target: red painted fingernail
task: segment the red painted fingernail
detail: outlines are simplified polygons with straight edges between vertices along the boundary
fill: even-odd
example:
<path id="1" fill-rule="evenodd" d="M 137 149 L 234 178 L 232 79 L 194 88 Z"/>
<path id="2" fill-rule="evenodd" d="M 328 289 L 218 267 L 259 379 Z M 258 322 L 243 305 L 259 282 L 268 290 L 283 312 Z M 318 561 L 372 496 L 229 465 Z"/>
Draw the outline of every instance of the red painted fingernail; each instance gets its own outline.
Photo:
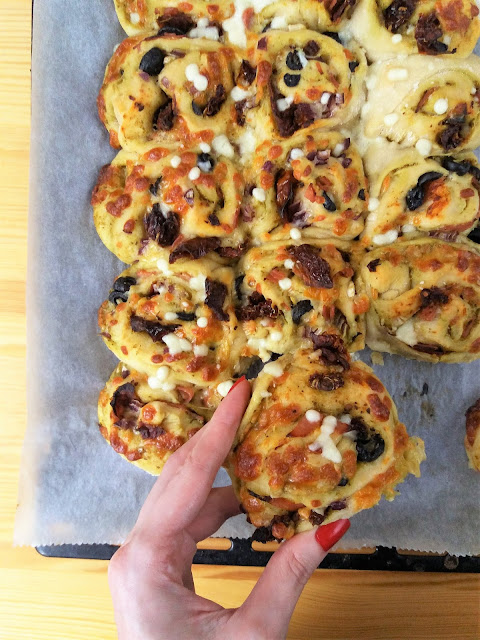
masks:
<path id="1" fill-rule="evenodd" d="M 338 542 L 350 527 L 350 521 L 347 519 L 342 519 L 326 525 L 319 527 L 315 533 L 315 537 L 317 541 L 324 550 L 327 551 L 337 542 Z"/>
<path id="2" fill-rule="evenodd" d="M 246 379 L 245 375 L 244 375 L 235 382 L 231 388 L 228 393 L 229 393 L 240 383 Z"/>

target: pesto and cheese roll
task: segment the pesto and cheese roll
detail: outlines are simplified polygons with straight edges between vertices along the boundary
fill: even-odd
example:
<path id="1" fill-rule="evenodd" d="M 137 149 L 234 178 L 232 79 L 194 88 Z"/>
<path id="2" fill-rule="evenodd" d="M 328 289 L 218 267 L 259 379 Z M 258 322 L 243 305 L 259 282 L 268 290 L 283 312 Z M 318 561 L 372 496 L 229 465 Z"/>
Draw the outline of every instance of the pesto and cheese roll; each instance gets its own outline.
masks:
<path id="1" fill-rule="evenodd" d="M 119 45 L 108 65 L 98 99 L 99 116 L 109 132 L 112 146 L 141 152 L 147 143 L 156 142 L 187 147 L 204 142 L 211 144 L 215 150 L 230 158 L 235 152 L 228 139 L 240 133 L 241 126 L 237 124 L 234 98 L 245 83 L 241 69 L 242 59 L 236 55 L 232 49 L 215 41 L 162 36 L 151 34 L 129 37 Z"/>
<path id="2" fill-rule="evenodd" d="M 251 165 L 252 171 L 246 177 L 247 187 L 242 207 L 242 216 L 253 238 L 263 240 L 285 238 L 300 232 L 303 238 L 332 238 L 350 240 L 358 236 L 363 229 L 368 195 L 362 160 L 350 136 L 337 132 L 317 132 L 307 136 L 299 133 L 284 141 L 265 141 L 258 146 Z"/>
<path id="3" fill-rule="evenodd" d="M 250 250 L 238 265 L 236 287 L 238 303 L 236 314 L 241 323 L 247 340 L 241 355 L 260 357 L 264 362 L 276 354 L 288 353 L 302 345 L 315 344 L 321 334 L 327 331 L 341 337 L 349 350 L 354 351 L 364 347 L 364 329 L 362 315 L 368 305 L 368 300 L 362 292 L 357 290 L 354 278 L 354 265 L 357 258 L 349 244 L 320 240 L 310 240 L 308 244 L 290 240 L 274 242 Z"/>
<path id="4" fill-rule="evenodd" d="M 259 133 L 264 139 L 285 138 L 292 136 L 298 129 L 308 134 L 315 129 L 329 129 L 349 121 L 357 114 L 364 97 L 363 87 L 366 70 L 365 56 L 360 48 L 352 44 L 351 50 L 345 48 L 331 37 L 308 30 L 292 31 L 270 31 L 261 36 L 256 44 L 255 63 L 257 70 L 257 102 L 259 106 L 255 119 Z"/>
<path id="5" fill-rule="evenodd" d="M 388 392 L 369 367 L 360 362 L 351 363 L 335 359 L 335 350 L 301 351 L 282 357 L 274 363 L 278 371 L 263 370 L 254 384 L 252 398 L 239 429 L 226 466 L 238 498 L 251 523 L 260 529 L 255 535 L 258 540 L 284 539 L 317 525 L 349 517 L 358 512 L 376 505 L 383 495 L 390 501 L 396 495 L 395 488 L 410 472 L 419 477 L 419 466 L 424 457 L 423 442 L 417 438 L 409 438 L 404 425 L 399 421 L 396 408 Z"/>
<path id="6" fill-rule="evenodd" d="M 232 302 L 233 272 L 230 268 L 221 266 L 206 259 L 199 261 L 182 261 L 169 266 L 165 259 L 156 261 L 139 262 L 125 271 L 115 281 L 108 298 L 100 307 L 98 317 L 101 334 L 105 343 L 126 365 L 150 376 L 159 375 L 162 382 L 170 383 L 172 378 L 210 388 L 212 394 L 217 393 L 216 388 L 219 383 L 231 380 L 236 363 L 235 340 L 237 323 Z"/>
<path id="7" fill-rule="evenodd" d="M 367 329 L 366 344 L 376 351 L 384 351 L 430 362 L 468 362 L 480 357 L 480 251 L 477 245 L 467 239 L 456 243 L 448 243 L 428 238 L 421 238 L 416 240 L 399 242 L 394 245 L 376 249 L 365 255 L 362 261 L 359 272 L 370 300 L 370 308 L 366 315 Z"/>
<path id="8" fill-rule="evenodd" d="M 327 32 L 336 33 L 350 21 L 357 0 L 328 0 L 324 3 L 317 0 L 299 0 L 292 2 L 285 2 L 281 0 L 271 0 L 265 3 L 256 11 L 248 15 L 247 20 L 248 28 L 258 33 L 264 33 L 270 30 L 296 30 L 301 26 L 322 33 Z"/>
<path id="9" fill-rule="evenodd" d="M 155 379 L 150 386 L 147 376 L 127 367 L 121 362 L 113 372 L 99 396 L 98 409 L 99 427 L 102 435 L 112 447 L 128 461 L 154 475 L 159 474 L 168 458 L 203 426 L 212 413 L 214 409 L 203 405 L 200 390 L 193 385 L 187 384 L 172 384 L 162 389 Z"/>
<path id="10" fill-rule="evenodd" d="M 368 93 L 367 102 L 362 111 L 364 132 L 367 138 L 383 137 L 404 147 L 415 147 L 422 156 L 454 153 L 473 149 L 480 144 L 480 59 L 473 55 L 465 59 L 446 56 L 427 58 L 417 54 L 400 60 L 394 59 L 372 65 L 367 80 Z"/>
<path id="11" fill-rule="evenodd" d="M 231 3 L 224 0 L 213 2 L 206 0 L 188 0 L 188 2 L 177 2 L 173 0 L 114 0 L 117 16 L 124 30 L 129 36 L 138 35 L 146 31 L 157 31 L 159 35 L 195 38 L 205 38 L 213 40 L 223 39 L 222 21 L 233 14 Z"/>
<path id="12" fill-rule="evenodd" d="M 480 471 L 480 399 L 466 411 L 466 433 L 464 443 L 469 462 L 469 467 L 477 471 Z"/>
<path id="13" fill-rule="evenodd" d="M 237 257 L 244 247 L 244 235 L 239 226 L 239 215 L 243 192 L 243 176 L 231 160 L 215 153 L 207 143 L 201 143 L 198 147 L 176 153 L 167 148 L 153 147 L 141 154 L 121 150 L 112 163 L 102 169 L 92 196 L 92 203 L 96 228 L 104 244 L 123 261 L 129 263 L 142 257 L 160 257 L 169 250 L 171 263 L 181 256 L 186 247 L 204 252 L 215 252 L 225 257 Z"/>
<path id="14" fill-rule="evenodd" d="M 480 169 L 473 153 L 462 153 L 451 156 L 422 157 L 415 149 L 396 151 L 389 156 L 387 151 L 374 146 L 367 152 L 366 167 L 370 177 L 370 192 L 369 211 L 362 239 L 363 246 L 372 247 L 394 243 L 399 237 L 410 239 L 422 236 L 429 236 L 448 241 L 455 241 L 459 236 L 466 235 L 477 225 L 480 212 Z"/>
<path id="15" fill-rule="evenodd" d="M 354 36 L 367 51 L 367 56 L 372 60 L 419 53 L 433 56 L 446 54 L 458 57 L 465 57 L 471 54 L 480 34 L 479 9 L 474 0 L 359 0 L 354 16 L 349 24 L 349 28 Z"/>

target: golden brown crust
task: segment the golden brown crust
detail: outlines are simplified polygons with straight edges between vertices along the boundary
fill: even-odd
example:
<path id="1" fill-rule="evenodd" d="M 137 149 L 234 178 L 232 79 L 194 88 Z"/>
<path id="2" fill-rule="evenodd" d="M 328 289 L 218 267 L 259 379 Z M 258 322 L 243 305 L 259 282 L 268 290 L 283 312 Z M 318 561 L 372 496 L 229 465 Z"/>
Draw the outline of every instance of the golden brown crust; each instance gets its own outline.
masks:
<path id="1" fill-rule="evenodd" d="M 360 0 L 351 24 L 352 33 L 366 50 L 369 58 L 375 60 L 402 55 L 419 53 L 431 56 L 442 55 L 465 57 L 471 54 L 480 34 L 479 10 L 474 0 L 423 0 L 419 2 L 412 0 Z"/>
<path id="2" fill-rule="evenodd" d="M 179 448 L 203 426 L 212 410 L 201 405 L 201 395 L 196 387 L 186 384 L 178 385 L 169 391 L 153 389 L 148 385 L 147 376 L 131 369 L 120 363 L 114 371 L 99 396 L 98 411 L 100 432 L 113 448 L 127 460 L 154 475 L 158 475 L 169 456 Z"/>
<path id="3" fill-rule="evenodd" d="M 381 244 L 391 244 L 401 237 L 409 240 L 419 237 L 428 236 L 447 241 L 453 241 L 469 234 L 477 223 L 480 215 L 480 170 L 474 153 L 463 153 L 445 157 L 439 156 L 424 158 L 414 149 L 392 151 L 391 144 L 370 149 L 366 156 L 366 169 L 370 178 L 370 210 L 362 237 L 362 245 L 373 248 Z"/>
<path id="4" fill-rule="evenodd" d="M 212 250 L 224 255 L 239 255 L 245 244 L 244 230 L 240 226 L 240 205 L 243 194 L 243 176 L 229 159 L 218 155 L 211 150 L 205 154 L 200 147 L 178 153 L 163 147 L 155 146 L 139 154 L 122 150 L 111 164 L 102 169 L 92 195 L 92 203 L 96 229 L 105 245 L 124 262 L 130 263 L 139 258 L 159 257 L 182 243 L 198 239 L 211 238 Z"/>
<path id="5" fill-rule="evenodd" d="M 233 340 L 237 323 L 232 302 L 233 274 L 231 270 L 206 260 L 198 261 L 179 262 L 169 266 L 165 260 L 160 260 L 159 264 L 154 261 L 142 262 L 124 271 L 116 281 L 108 299 L 101 306 L 98 313 L 99 326 L 105 343 L 119 358 L 129 366 L 152 377 L 157 375 L 159 368 L 168 370 L 162 380 L 168 386 L 177 379 L 209 389 L 212 396 L 218 396 L 216 388 L 219 383 L 232 378 L 237 360 L 235 353 L 236 345 Z"/>
<path id="6" fill-rule="evenodd" d="M 255 56 L 255 65 L 257 69 L 257 102 L 259 109 L 254 113 L 255 121 L 263 139 L 289 138 L 297 131 L 308 134 L 317 129 L 331 129 L 352 119 L 359 111 L 363 97 L 363 86 L 366 70 L 366 61 L 363 52 L 352 42 L 347 49 L 330 37 L 306 30 L 288 32 L 268 32 L 258 40 Z M 293 54 L 300 60 L 298 71 L 292 71 L 288 56 Z"/>
<path id="7" fill-rule="evenodd" d="M 409 473 L 419 474 L 419 464 L 424 457 L 422 441 L 408 437 L 404 425 L 398 421 L 396 409 L 388 393 L 369 367 L 359 362 L 344 365 L 326 364 L 319 351 L 303 351 L 284 356 L 275 362 L 278 371 L 260 373 L 253 390 L 252 400 L 242 422 L 227 465 L 235 490 L 251 522 L 275 538 L 285 538 L 318 524 L 350 516 L 359 511 L 374 506 L 384 494 L 389 500 L 395 496 L 394 487 Z"/>
<path id="8" fill-rule="evenodd" d="M 399 242 L 394 245 L 372 251 L 363 258 L 360 269 L 360 276 L 364 283 L 366 292 L 370 299 L 370 308 L 367 314 L 367 344 L 374 350 L 395 353 L 411 358 L 433 362 L 467 362 L 480 358 L 480 252 L 477 245 L 469 241 L 450 243 L 424 238 L 411 241 Z"/>
<path id="9" fill-rule="evenodd" d="M 358 236 L 363 229 L 368 197 L 368 188 L 361 158 L 355 145 L 349 136 L 336 132 L 316 132 L 310 136 L 299 132 L 287 140 L 265 141 L 258 146 L 253 158 L 251 175 L 248 179 L 249 187 L 245 195 L 242 213 L 254 238 L 264 241 L 289 237 L 292 229 L 299 229 L 303 238 L 331 238 L 350 240 Z"/>
<path id="10" fill-rule="evenodd" d="M 155 32 L 129 37 L 120 44 L 108 64 L 98 100 L 100 116 L 110 134 L 124 149 L 141 152 L 145 146 L 157 142 L 162 146 L 178 146 L 177 142 L 182 141 L 184 147 L 188 148 L 201 142 L 210 143 L 215 136 L 226 135 L 232 139 L 240 133 L 235 116 L 235 103 L 231 95 L 240 69 L 241 60 L 233 49 L 215 41 L 200 39 L 181 38 L 174 36 L 158 36 Z"/>
<path id="11" fill-rule="evenodd" d="M 354 270 L 358 257 L 351 244 L 326 240 L 290 241 L 273 242 L 250 250 L 238 265 L 239 278 L 236 292 L 242 294 L 237 314 L 246 336 L 246 344 L 241 354 L 248 356 L 259 356 L 265 361 L 272 354 L 282 354 L 313 343 L 325 332 L 338 335 L 345 343 L 347 349 L 354 351 L 364 347 L 364 326 L 363 315 L 368 306 L 368 299 L 356 285 L 354 278 Z"/>
<path id="12" fill-rule="evenodd" d="M 466 411 L 466 434 L 464 443 L 466 452 L 469 460 L 469 466 L 476 471 L 480 471 L 480 398 Z"/>

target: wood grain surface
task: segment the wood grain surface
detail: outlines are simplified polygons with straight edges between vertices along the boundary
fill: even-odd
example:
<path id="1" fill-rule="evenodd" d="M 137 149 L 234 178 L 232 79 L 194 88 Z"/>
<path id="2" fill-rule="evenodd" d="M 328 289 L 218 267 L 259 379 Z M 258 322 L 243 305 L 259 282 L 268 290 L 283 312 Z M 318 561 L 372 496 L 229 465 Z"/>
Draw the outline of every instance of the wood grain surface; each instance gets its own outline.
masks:
<path id="1" fill-rule="evenodd" d="M 17 477 L 26 417 L 25 400 L 25 291 L 30 98 L 30 48 L 31 0 L 0 0 L 0 178 L 1 226 L 0 249 L 0 387 L 1 391 L 0 506 L 0 639 L 5 640 L 104 640 L 116 637 L 106 575 L 107 563 L 101 561 L 45 559 L 29 548 L 12 548 L 11 543 L 17 488 Z M 380 639 L 468 640 L 480 637 L 479 616 L 480 577 L 474 575 L 406 574 L 373 572 L 317 571 L 306 587 L 292 620 L 289 637 L 293 639 Z M 254 568 L 199 566 L 193 570 L 198 592 L 229 607 L 238 606 L 251 590 L 262 570 Z M 94 11 L 95 0 L 78 0 L 90 3 Z"/>

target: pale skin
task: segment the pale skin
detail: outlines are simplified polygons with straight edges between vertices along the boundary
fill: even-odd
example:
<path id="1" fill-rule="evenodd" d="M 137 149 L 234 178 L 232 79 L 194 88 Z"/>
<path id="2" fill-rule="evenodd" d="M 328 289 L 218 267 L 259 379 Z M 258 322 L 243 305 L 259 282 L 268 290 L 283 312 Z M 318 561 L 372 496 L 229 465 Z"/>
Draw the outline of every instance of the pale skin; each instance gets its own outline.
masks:
<path id="1" fill-rule="evenodd" d="M 303 533 L 282 544 L 273 556 L 246 601 L 238 609 L 227 609 L 196 594 L 192 572 L 192 562 L 197 543 L 215 532 L 226 519 L 241 512 L 231 487 L 211 489 L 216 474 L 227 455 L 250 397 L 250 384 L 242 380 L 223 400 L 211 421 L 169 459 L 142 508 L 133 530 L 110 562 L 108 575 L 114 606 L 119 640 L 170 640 L 178 638 L 185 640 L 256 640 L 285 638 L 292 613 L 305 584 L 327 553 L 316 540 L 314 531 Z"/>

